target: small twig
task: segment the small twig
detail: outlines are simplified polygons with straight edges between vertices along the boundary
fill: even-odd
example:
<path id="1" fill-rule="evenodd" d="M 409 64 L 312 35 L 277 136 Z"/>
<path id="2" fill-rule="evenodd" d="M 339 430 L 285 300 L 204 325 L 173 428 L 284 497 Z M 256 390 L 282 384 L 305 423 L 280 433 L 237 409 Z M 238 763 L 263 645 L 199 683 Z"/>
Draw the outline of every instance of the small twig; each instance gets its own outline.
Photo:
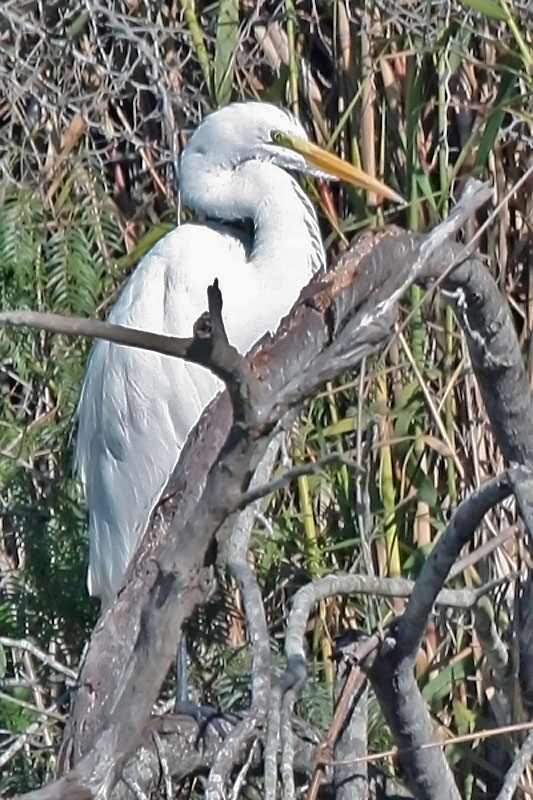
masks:
<path id="1" fill-rule="evenodd" d="M 496 800 L 512 800 L 519 781 L 524 771 L 530 764 L 533 757 L 533 731 L 530 732 L 515 757 L 511 766 L 506 774 L 502 788 L 497 796 Z"/>
<path id="2" fill-rule="evenodd" d="M 457 258 L 457 263 L 465 258 L 474 251 L 474 246 L 485 232 L 493 223 L 497 219 L 501 209 L 518 190 L 530 177 L 533 173 L 533 163 L 526 171 L 510 188 L 499 203 L 494 208 L 483 223 L 479 227 L 476 232 L 464 246 L 463 251 Z M 450 270 L 456 265 L 452 264 Z"/>
<path id="3" fill-rule="evenodd" d="M 25 639 L 17 639 L 10 637 L 0 636 L 0 645 L 11 648 L 17 648 L 28 652 L 41 662 L 56 671 L 75 681 L 77 680 L 77 674 L 75 671 L 58 661 L 52 656 L 39 648 L 31 642 Z"/>
<path id="4" fill-rule="evenodd" d="M 157 731 L 153 729 L 152 736 L 159 761 L 163 781 L 165 796 L 166 800 L 172 800 L 173 795 L 172 786 L 172 778 L 168 763 L 162 746 L 160 737 Z"/>
<path id="5" fill-rule="evenodd" d="M 341 453 L 332 453 L 314 462 L 299 465 L 287 470 L 280 476 L 268 482 L 248 490 L 238 501 L 237 507 L 241 509 L 245 507 L 249 504 L 268 495 L 279 491 L 293 481 L 303 476 L 318 474 L 323 471 L 324 467 L 334 464 L 342 465 L 361 474 L 365 474 L 364 468 L 352 459 Z"/>
<path id="6" fill-rule="evenodd" d="M 449 573 L 448 580 L 458 576 L 465 570 L 479 562 L 481 559 L 486 558 L 495 550 L 501 547 L 511 537 L 519 535 L 518 526 L 514 525 L 503 530 L 499 533 L 481 544 L 456 562 Z"/>
<path id="7" fill-rule="evenodd" d="M 157 352 L 162 354 L 186 359 L 187 350 L 193 342 L 193 338 L 182 338 L 163 335 L 126 327 L 99 320 L 24 310 L 0 312 L 0 325 L 9 325 L 29 327 L 70 336 L 81 337 L 93 339 L 104 339 L 113 343 Z"/>
<path id="8" fill-rule="evenodd" d="M 239 771 L 235 779 L 232 791 L 230 796 L 230 800 L 237 800 L 244 785 L 245 781 L 259 744 L 259 740 L 257 738 L 251 746 L 246 760 Z"/>
<path id="9" fill-rule="evenodd" d="M 29 738 L 39 730 L 41 723 L 42 722 L 38 721 L 29 725 L 23 733 L 18 736 L 15 740 L 0 756 L 0 770 L 25 746 Z"/>
<path id="10" fill-rule="evenodd" d="M 10 695 L 1 691 L 0 692 L 0 699 L 18 706 L 25 709 L 33 712 L 41 717 L 47 717 L 55 720 L 59 722 L 64 722 L 65 716 L 52 710 L 39 708 L 33 704 Z"/>
<path id="11" fill-rule="evenodd" d="M 436 409 L 433 397 L 421 372 L 414 356 L 403 333 L 399 330 L 398 337 L 400 342 L 413 371 L 430 410 L 434 421 L 443 440 L 450 452 L 450 456 L 462 480 L 464 480 L 464 468 L 456 453 L 440 414 Z"/>
<path id="12" fill-rule="evenodd" d="M 486 739 L 494 737 L 527 730 L 531 731 L 533 728 L 533 721 L 527 721 L 529 722 L 517 723 L 493 729 L 482 730 L 467 734 L 451 737 L 443 741 L 437 741 L 425 743 L 419 746 L 421 750 L 441 749 L 453 745 Z M 323 762 L 328 765 L 333 766 L 363 762 L 373 762 L 388 758 L 395 758 L 409 755 L 414 752 L 414 748 L 391 748 L 390 750 L 373 753 L 364 756 L 340 760 L 333 759 L 329 759 Z"/>
<path id="13" fill-rule="evenodd" d="M 207 367 L 227 384 L 239 420 L 241 410 L 249 405 L 256 384 L 247 361 L 228 341 L 222 318 L 222 296 L 216 278 L 214 284 L 207 288 L 208 312 L 202 315 L 194 327 L 194 336 L 189 338 L 169 336 L 127 327 L 97 320 L 24 310 L 0 312 L 0 325 L 24 326 L 72 336 L 82 336 L 93 339 L 104 339 L 110 342 L 155 352 Z"/>

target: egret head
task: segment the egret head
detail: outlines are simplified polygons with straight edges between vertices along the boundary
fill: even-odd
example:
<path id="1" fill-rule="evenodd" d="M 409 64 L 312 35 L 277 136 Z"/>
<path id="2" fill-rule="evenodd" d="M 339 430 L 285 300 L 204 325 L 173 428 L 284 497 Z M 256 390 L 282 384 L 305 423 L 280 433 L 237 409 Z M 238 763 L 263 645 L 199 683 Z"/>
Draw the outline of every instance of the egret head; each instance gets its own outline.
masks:
<path id="1" fill-rule="evenodd" d="M 299 121 L 289 112 L 267 103 L 256 102 L 232 103 L 216 111 L 205 118 L 190 138 L 183 157 L 199 156 L 218 165 L 233 168 L 251 160 L 271 161 L 282 168 L 302 171 L 308 166 L 302 156 L 285 147 L 281 147 L 275 143 L 274 136 L 279 133 L 307 141 L 307 134 Z"/>
<path id="2" fill-rule="evenodd" d="M 383 197 L 397 201 L 403 200 L 393 190 L 342 159 L 311 143 L 301 123 L 289 112 L 267 103 L 255 102 L 230 104 L 210 114 L 199 126 L 191 137 L 183 154 L 181 164 L 181 184 L 185 201 L 194 200 L 197 193 L 201 176 L 228 173 L 252 161 L 267 162 L 285 170 L 294 171 L 324 178 L 340 178 Z"/>

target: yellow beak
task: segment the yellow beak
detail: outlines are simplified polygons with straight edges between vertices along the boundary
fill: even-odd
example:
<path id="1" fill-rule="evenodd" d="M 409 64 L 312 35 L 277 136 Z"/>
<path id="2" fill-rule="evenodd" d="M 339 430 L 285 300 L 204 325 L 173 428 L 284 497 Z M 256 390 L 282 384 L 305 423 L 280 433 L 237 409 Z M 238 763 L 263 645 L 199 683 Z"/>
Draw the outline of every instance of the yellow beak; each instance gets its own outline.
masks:
<path id="1" fill-rule="evenodd" d="M 304 157 L 308 162 L 322 170 L 342 180 L 353 184 L 365 190 L 387 199 L 400 203 L 405 203 L 404 199 L 387 185 L 347 162 L 316 145 L 300 138 L 279 132 L 275 132 L 272 139 L 279 145 L 290 148 Z"/>

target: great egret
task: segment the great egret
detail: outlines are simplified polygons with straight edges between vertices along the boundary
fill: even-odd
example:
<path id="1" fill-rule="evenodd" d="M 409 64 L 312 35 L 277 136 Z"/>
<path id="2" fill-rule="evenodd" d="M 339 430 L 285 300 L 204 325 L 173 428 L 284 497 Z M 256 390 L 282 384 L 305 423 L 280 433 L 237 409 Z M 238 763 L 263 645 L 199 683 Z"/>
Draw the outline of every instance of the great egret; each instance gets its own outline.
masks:
<path id="1" fill-rule="evenodd" d="M 181 196 L 186 205 L 207 217 L 205 224 L 183 224 L 162 238 L 142 259 L 129 278 L 109 316 L 110 322 L 160 333 L 189 336 L 196 320 L 206 308 L 206 287 L 218 278 L 224 301 L 224 319 L 229 339 L 244 353 L 267 331 L 274 331 L 314 272 L 323 266 L 325 258 L 316 214 L 306 194 L 287 170 L 340 177 L 385 197 L 398 199 L 391 189 L 309 142 L 302 126 L 289 112 L 268 104 L 250 102 L 231 104 L 209 115 L 192 135 L 182 155 L 179 175 Z M 91 354 L 79 402 L 76 466 L 88 503 L 90 547 L 87 587 L 106 606 L 119 588 L 126 569 L 175 464 L 184 441 L 204 408 L 222 385 L 205 369 L 163 356 L 99 340 Z M 226 223 L 244 220 L 253 222 L 253 235 L 249 239 Z"/>

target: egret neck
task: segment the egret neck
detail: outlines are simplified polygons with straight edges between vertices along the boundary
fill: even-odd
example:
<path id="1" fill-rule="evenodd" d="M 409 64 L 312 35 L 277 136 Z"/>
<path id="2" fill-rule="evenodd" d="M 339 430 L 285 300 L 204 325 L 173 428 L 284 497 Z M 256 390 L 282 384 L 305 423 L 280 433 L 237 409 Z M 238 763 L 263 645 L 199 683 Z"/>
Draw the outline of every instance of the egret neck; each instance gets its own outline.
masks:
<path id="1" fill-rule="evenodd" d="M 317 270 L 325 265 L 325 257 L 317 217 L 312 204 L 296 180 L 284 170 L 271 163 L 252 159 L 236 167 L 201 169 L 192 157 L 185 166 L 189 167 L 182 176 L 182 195 L 185 203 L 196 210 L 221 221 L 252 220 L 254 228 L 253 239 L 246 247 L 247 258 L 235 266 L 234 283 L 228 284 L 229 275 L 223 276 L 220 281 L 226 311 L 227 331 L 231 341 L 238 347 L 247 350 L 250 344 L 251 326 L 257 334 L 257 338 L 266 331 L 272 331 L 297 299 L 301 290 Z M 193 174 L 197 177 L 192 184 L 188 179 Z M 274 310 L 278 314 L 274 326 Z M 247 307 L 241 302 L 244 297 L 247 301 Z"/>

